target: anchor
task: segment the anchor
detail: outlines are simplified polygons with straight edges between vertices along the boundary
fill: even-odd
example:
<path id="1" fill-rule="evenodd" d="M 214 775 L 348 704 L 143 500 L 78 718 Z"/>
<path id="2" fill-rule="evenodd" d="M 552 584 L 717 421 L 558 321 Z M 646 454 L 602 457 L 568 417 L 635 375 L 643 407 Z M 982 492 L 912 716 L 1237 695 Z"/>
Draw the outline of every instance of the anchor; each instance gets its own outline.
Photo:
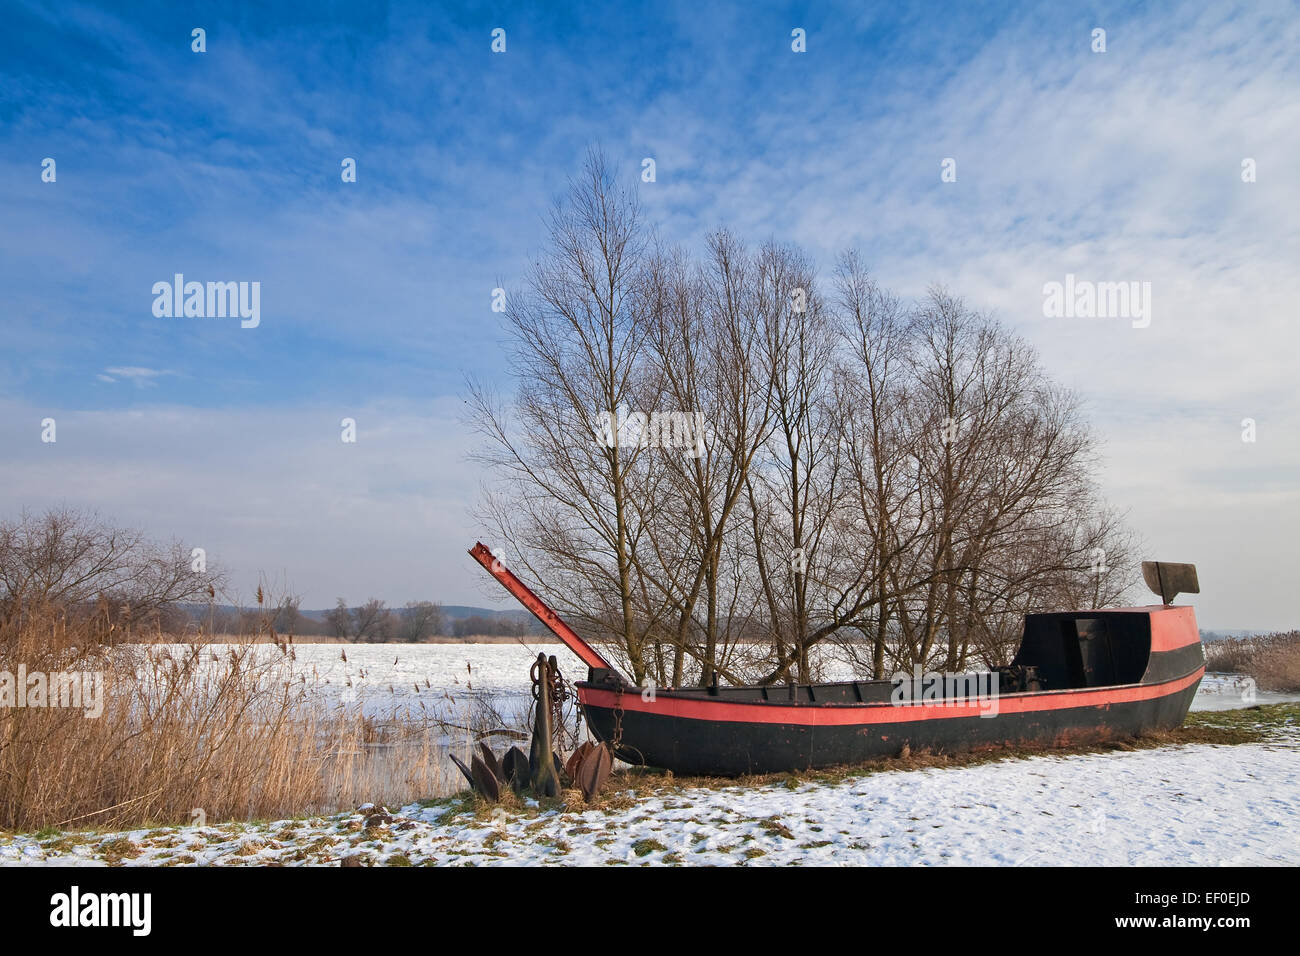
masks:
<path id="1" fill-rule="evenodd" d="M 469 767 L 454 755 L 449 755 L 475 792 L 492 802 L 498 802 L 507 786 L 518 795 L 530 791 L 537 797 L 558 798 L 565 783 L 576 784 L 590 803 L 600 791 L 612 771 L 613 755 L 608 743 L 583 742 L 564 762 L 553 747 L 555 720 L 566 696 L 556 657 L 539 654 L 530 671 L 533 698 L 535 702 L 533 731 L 529 755 L 512 745 L 499 761 L 486 742 L 479 742 L 480 754 L 472 755 Z"/>
<path id="2" fill-rule="evenodd" d="M 536 702 L 534 723 L 529 762 L 530 771 L 529 780 L 534 793 L 539 796 L 558 797 L 560 790 L 560 774 L 558 768 L 558 758 L 552 749 L 552 679 L 558 675 L 558 667 L 554 655 L 548 660 L 545 654 L 539 654 L 532 668 L 533 695 Z"/>

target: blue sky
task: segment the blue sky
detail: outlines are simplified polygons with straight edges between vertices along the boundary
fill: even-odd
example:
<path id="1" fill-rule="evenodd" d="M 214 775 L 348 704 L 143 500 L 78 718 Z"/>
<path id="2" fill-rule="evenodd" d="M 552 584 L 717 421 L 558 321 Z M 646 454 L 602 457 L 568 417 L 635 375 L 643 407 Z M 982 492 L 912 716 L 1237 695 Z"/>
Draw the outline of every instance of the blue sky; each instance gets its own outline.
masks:
<path id="1" fill-rule="evenodd" d="M 70 502 L 209 548 L 249 591 L 263 572 L 322 606 L 338 595 L 483 603 L 491 596 L 461 553 L 475 535 L 467 510 L 481 477 L 464 457 L 473 442 L 459 421 L 464 375 L 504 376 L 493 286 L 514 287 L 543 237 L 543 215 L 592 143 L 635 177 L 644 156 L 656 159 L 657 182 L 640 187 L 646 213 L 666 239 L 692 244 L 722 223 L 750 238 L 800 241 L 827 272 L 838 249 L 856 244 L 883 283 L 911 296 L 937 280 L 1021 330 L 1057 377 L 1082 391 L 1107 441 L 1106 490 L 1160 558 L 1200 563 L 1206 626 L 1296 626 L 1279 569 L 1300 532 L 1300 408 L 1294 390 L 1300 225 L 1300 21 L 1295 4 L 879 5 L 632 4 L 576 6 L 373 4 L 34 4 L 9 0 L 0 41 L 0 478 L 0 512 Z M 1065 276 L 1152 282 L 1153 325 L 1043 318 L 1042 285 Z M 262 325 L 240 330 L 238 321 L 154 318 L 151 285 L 180 271 L 195 280 L 259 280 Z M 339 419 L 357 418 L 360 442 L 340 444 Z M 56 446 L 38 442 L 44 416 L 60 422 Z M 1259 442 L 1241 443 L 1241 418 L 1257 418 Z M 957 158 L 958 182 L 940 183 L 942 158 Z M 340 181 L 342 158 L 357 159 L 357 183 Z M 190 51 L 192 27 L 206 29 L 207 53 Z M 807 30 L 807 53 L 791 52 L 792 28 Z M 507 53 L 489 51 L 494 27 L 506 29 Z M 56 158 L 57 182 L 41 182 L 42 158 Z M 1257 160 L 1258 181 L 1241 182 L 1242 158 Z M 1107 30 L 1107 52 L 1090 49 L 1095 27 Z"/>

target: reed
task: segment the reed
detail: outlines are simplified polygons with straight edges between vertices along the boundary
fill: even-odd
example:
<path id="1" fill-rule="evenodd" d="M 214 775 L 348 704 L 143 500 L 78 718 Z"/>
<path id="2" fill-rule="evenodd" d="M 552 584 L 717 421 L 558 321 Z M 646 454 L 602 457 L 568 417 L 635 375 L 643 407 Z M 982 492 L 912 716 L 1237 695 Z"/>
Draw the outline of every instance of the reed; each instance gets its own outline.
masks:
<path id="1" fill-rule="evenodd" d="M 359 706 L 327 706 L 292 665 L 292 645 L 284 641 L 274 650 L 248 635 L 233 643 L 139 644 L 106 647 L 97 642 L 92 620 L 73 618 L 56 607 L 29 607 L 0 621 L 0 676 L 10 674 L 12 690 L 17 675 L 93 675 L 99 686 L 100 713 L 90 716 L 91 706 L 0 706 L 0 828 L 25 832 L 49 827 L 84 829 L 303 816 L 354 808 L 361 802 L 392 803 L 451 792 L 460 785 L 448 771 L 443 733 L 431 720 L 363 713 Z"/>
<path id="2" fill-rule="evenodd" d="M 1226 638 L 1207 643 L 1205 647 L 1207 670 L 1244 674 L 1254 678 L 1259 689 L 1287 693 L 1300 692 L 1300 630 L 1238 638 Z"/>

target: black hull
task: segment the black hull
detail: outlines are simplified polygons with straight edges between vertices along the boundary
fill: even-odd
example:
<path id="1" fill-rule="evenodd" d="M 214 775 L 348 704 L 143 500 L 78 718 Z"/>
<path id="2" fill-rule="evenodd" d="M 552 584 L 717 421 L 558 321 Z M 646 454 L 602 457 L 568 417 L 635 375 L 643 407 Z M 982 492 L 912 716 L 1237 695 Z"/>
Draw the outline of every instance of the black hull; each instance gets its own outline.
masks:
<path id="1" fill-rule="evenodd" d="M 708 702 L 689 700 L 698 715 L 684 716 L 635 708 L 639 692 L 629 691 L 617 720 L 622 724 L 619 758 L 633 764 L 665 769 L 681 775 L 734 776 L 821 769 L 899 755 L 902 749 L 954 752 L 1004 746 L 1056 747 L 1082 745 L 1178 727 L 1186 716 L 1204 670 L 1167 683 L 1167 692 L 1152 686 L 1153 696 L 1138 700 L 1123 699 L 1132 688 L 1096 688 L 1078 696 L 1090 702 L 1073 707 L 1061 692 L 1005 696 L 1000 712 L 993 716 L 935 716 L 937 708 L 916 706 L 917 719 L 879 721 L 880 707 L 860 707 L 862 720 L 829 724 L 806 721 L 797 723 L 760 720 L 710 719 Z M 579 684 L 585 717 L 598 740 L 614 740 L 617 709 L 597 700 L 611 696 Z M 713 705 L 719 715 L 727 705 Z M 1114 698 L 1097 701 L 1113 690 Z M 1004 706 L 1013 702 L 1020 710 Z"/>

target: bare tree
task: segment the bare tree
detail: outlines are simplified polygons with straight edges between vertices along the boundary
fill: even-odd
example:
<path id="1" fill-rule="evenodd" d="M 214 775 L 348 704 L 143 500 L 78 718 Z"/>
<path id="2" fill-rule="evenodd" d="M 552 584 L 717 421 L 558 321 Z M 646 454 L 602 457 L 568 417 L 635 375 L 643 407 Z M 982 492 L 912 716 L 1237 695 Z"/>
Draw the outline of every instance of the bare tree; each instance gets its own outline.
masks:
<path id="1" fill-rule="evenodd" d="M 854 252 L 840 257 L 829 300 L 821 293 L 811 261 L 797 248 L 770 241 L 752 253 L 728 231 L 713 233 L 704 259 L 648 242 L 634 196 L 618 187 L 603 157 L 594 152 L 551 217 L 549 243 L 505 313 L 519 389 L 509 401 L 472 386 L 472 422 L 488 442 L 477 457 L 490 467 L 480 515 L 504 560 L 639 682 L 813 680 L 816 648 L 845 655 L 875 676 L 915 664 L 957 669 L 975 654 L 989 663 L 1003 662 L 1023 613 L 1045 607 L 1119 600 L 1132 571 L 1133 541 L 1095 489 L 1095 444 L 1072 393 L 1049 380 L 1029 345 L 938 287 L 912 308 L 878 287 Z M 664 441 L 656 412 L 695 423 L 687 449 Z"/>
<path id="2" fill-rule="evenodd" d="M 290 635 L 298 634 L 305 619 L 300 611 L 301 597 L 294 595 L 287 595 L 279 601 L 272 619 L 272 627 L 276 633 Z"/>
<path id="3" fill-rule="evenodd" d="M 963 666 L 974 647 L 995 658 L 994 648 L 1008 645 L 1007 621 L 1066 597 L 1064 585 L 1082 572 L 1083 556 L 1107 540 L 1118 564 L 1126 563 L 1128 547 L 1113 515 L 1103 518 L 1091 479 L 1096 445 L 1080 414 L 1077 396 L 1047 379 L 1032 348 L 990 318 L 969 310 L 961 300 L 936 287 L 917 310 L 912 328 L 910 407 L 912 440 L 920 482 L 917 514 L 927 531 L 912 554 L 894 568 L 892 616 L 899 626 L 897 665 L 936 665 L 951 670 Z"/>
<path id="4" fill-rule="evenodd" d="M 671 605 L 673 621 L 667 640 L 672 649 L 671 672 L 659 661 L 659 680 L 681 684 L 687 655 L 698 661 L 698 680 L 706 685 L 726 662 L 752 615 L 739 548 L 747 477 L 772 428 L 771 378 L 764 373 L 756 297 L 750 280 L 755 267 L 743 245 L 725 230 L 709 236 L 707 264 L 697 270 L 681 250 L 657 257 L 648 275 L 650 361 L 662 401 L 697 418 L 694 448 L 667 450 L 661 457 L 664 478 L 657 489 L 673 502 L 655 509 L 659 520 L 647 528 L 645 545 L 632 559 L 641 573 L 653 581 Z"/>
<path id="5" fill-rule="evenodd" d="M 645 395 L 641 361 L 645 343 L 642 303 L 645 238 L 635 194 L 619 186 L 601 153 L 593 150 L 565 200 L 557 203 L 550 218 L 548 246 L 531 270 L 526 290 L 508 299 L 506 319 L 514 345 L 513 362 L 520 385 L 514 401 L 505 406 L 479 387 L 472 387 L 472 423 L 491 443 L 479 456 L 495 477 L 498 493 L 486 495 L 481 515 L 499 547 L 509 551 L 518 573 L 545 582 L 575 623 L 612 644 L 638 681 L 645 675 L 645 582 L 638 581 L 633 560 L 653 505 L 644 445 L 620 426 L 630 411 L 655 406 L 654 397 Z"/>
<path id="6" fill-rule="evenodd" d="M 385 642 L 391 637 L 393 630 L 393 620 L 391 611 L 386 607 L 386 602 L 372 597 L 365 604 L 351 609 L 353 637 L 358 641 L 377 643 Z"/>
<path id="7" fill-rule="evenodd" d="M 811 263 L 798 250 L 769 242 L 759 253 L 754 279 L 757 298 L 763 371 L 770 388 L 773 426 L 758 467 L 746 479 L 758 571 L 777 659 L 769 680 L 785 679 L 792 664 L 800 681 L 810 681 L 809 648 L 821 638 L 815 635 L 835 613 L 825 585 L 833 576 L 836 556 L 828 546 L 842 463 L 840 444 L 833 425 L 831 379 L 835 345 L 833 319 L 817 289 Z"/>
<path id="8" fill-rule="evenodd" d="M 444 633 L 444 624 L 441 606 L 429 601 L 408 602 L 401 617 L 400 632 L 402 640 L 408 642 L 418 642 L 435 635 Z"/>
<path id="9" fill-rule="evenodd" d="M 920 483 L 912 452 L 913 439 L 906 410 L 909 400 L 908 358 L 911 345 L 910 318 L 899 299 L 881 289 L 870 276 L 858 253 L 851 251 L 842 256 L 835 271 L 836 303 L 843 317 L 838 329 L 843 339 L 843 358 L 836 384 L 837 428 L 846 457 L 845 521 L 850 531 L 841 537 L 853 561 L 866 572 L 868 618 L 856 629 L 868 638 L 870 647 L 869 672 L 875 679 L 886 677 L 886 655 L 893 629 L 892 613 L 900 566 L 924 538 L 927 530 L 918 502 Z M 849 643 L 850 654 L 857 649 Z"/>
<path id="10" fill-rule="evenodd" d="M 0 617 L 20 613 L 24 605 L 49 604 L 93 614 L 96 607 L 107 626 L 125 633 L 150 623 L 159 627 L 163 614 L 182 604 L 206 602 L 210 593 L 223 587 L 223 574 L 205 561 L 196 570 L 190 550 L 177 541 L 165 544 L 150 540 L 143 532 L 115 526 L 93 513 L 59 507 L 38 515 L 24 511 L 16 520 L 0 521 Z"/>
<path id="11" fill-rule="evenodd" d="M 340 597 L 337 601 L 336 606 L 326 614 L 326 622 L 333 636 L 340 639 L 349 639 L 353 633 L 352 615 L 344 598 Z"/>

